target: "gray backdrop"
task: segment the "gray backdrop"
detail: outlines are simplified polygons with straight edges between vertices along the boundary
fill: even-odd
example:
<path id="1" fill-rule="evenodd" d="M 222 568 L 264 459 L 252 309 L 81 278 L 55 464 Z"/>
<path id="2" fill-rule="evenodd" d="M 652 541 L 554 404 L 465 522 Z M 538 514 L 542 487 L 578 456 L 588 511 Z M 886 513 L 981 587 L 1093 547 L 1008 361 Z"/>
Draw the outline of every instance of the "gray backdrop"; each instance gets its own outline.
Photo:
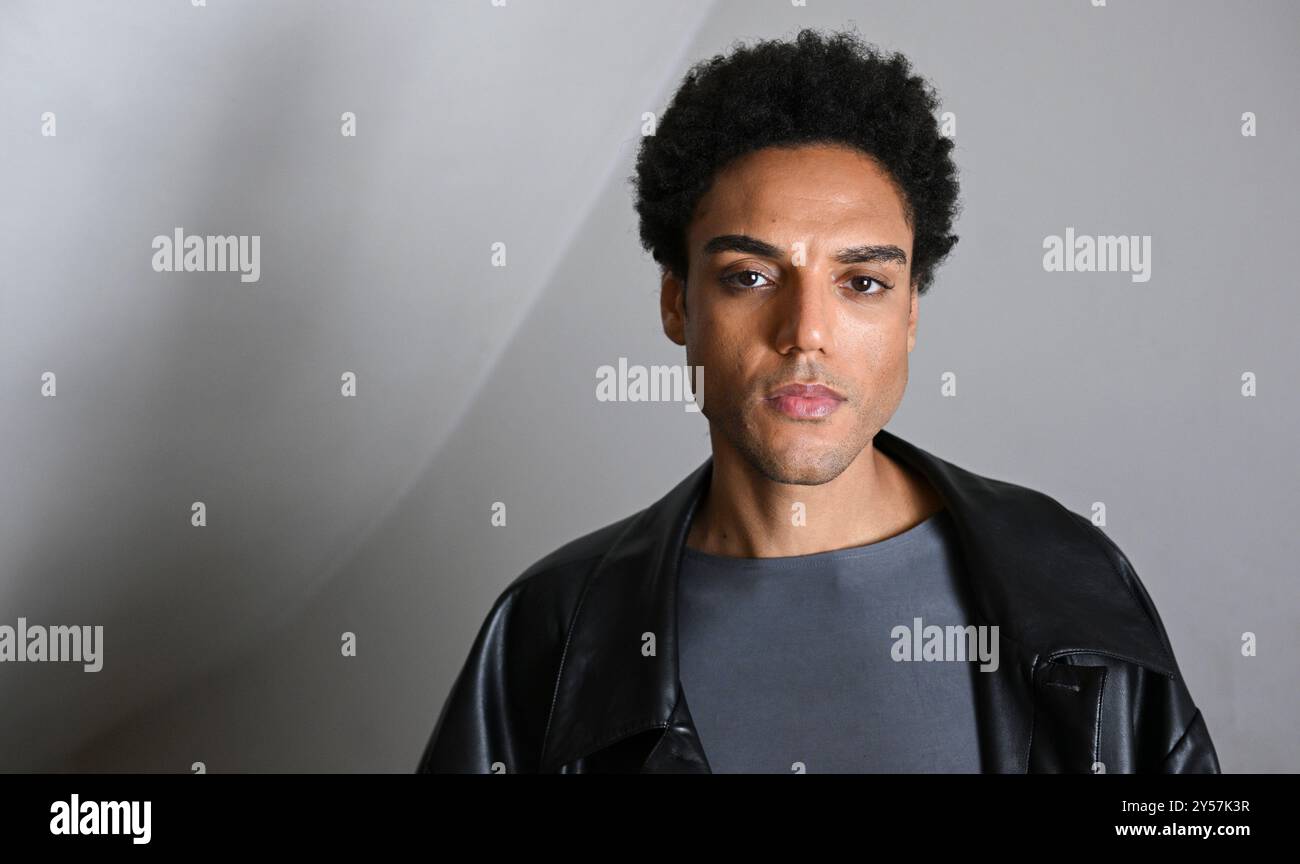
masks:
<path id="1" fill-rule="evenodd" d="M 1297 422 L 1296 281 L 1287 250 L 1295 247 L 1299 7 L 1291 2 L 848 2 L 524 2 L 207 2 L 6 2 L 0 9 L 0 435 L 0 624 L 103 624 L 103 671 L 56 663 L 0 663 L 0 770 L 264 771 L 411 771 L 487 608 L 510 579 L 557 545 L 651 503 L 709 454 L 705 420 L 675 404 L 601 403 L 593 397 L 597 366 L 686 362 L 659 329 L 656 266 L 639 248 L 628 183 L 644 111 L 660 112 L 689 63 L 743 40 L 853 24 L 872 43 L 908 54 L 954 115 L 963 202 L 958 245 L 923 304 L 908 393 L 889 429 L 964 468 L 1041 489 L 1079 512 L 1106 501 L 1109 533 L 1129 555 L 1157 605 L 1227 772 L 1297 770 Z M 180 226 L 190 233 L 261 235 L 261 281 L 243 284 L 234 273 L 155 273 L 150 240 Z M 1152 275 L 1044 272 L 1042 238 L 1070 228 L 1081 234 L 1151 235 Z M 208 505 L 207 527 L 190 525 L 192 501 Z M 342 632 L 356 633 L 358 656 L 341 656 Z M 357 374 L 357 396 L 341 396 L 340 375 Z M 943 373 L 957 374 L 958 396 L 940 395 Z M 507 267 L 490 266 L 494 242 L 508 247 Z M 1258 656 L 1241 655 L 1244 632 L 1258 635 Z M 494 501 L 506 502 L 507 526 L 491 526 Z M 356 113 L 356 136 L 340 134 L 342 112 Z M 1243 372 L 1257 376 L 1257 396 L 1241 395 Z M 57 396 L 40 393 L 46 371 L 57 373 Z M 1256 114 L 1257 135 L 1242 135 L 1243 113 Z M 57 135 L 42 135 L 44 113 L 55 114 Z"/>

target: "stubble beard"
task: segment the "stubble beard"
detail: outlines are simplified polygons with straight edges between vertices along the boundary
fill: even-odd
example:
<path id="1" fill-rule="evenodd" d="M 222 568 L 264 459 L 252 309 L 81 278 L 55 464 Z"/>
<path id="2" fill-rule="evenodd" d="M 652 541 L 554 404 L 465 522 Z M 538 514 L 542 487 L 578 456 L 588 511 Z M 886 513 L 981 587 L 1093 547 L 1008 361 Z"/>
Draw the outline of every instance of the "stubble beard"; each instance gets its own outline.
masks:
<path id="1" fill-rule="evenodd" d="M 803 447 L 792 441 L 778 446 L 762 433 L 765 425 L 759 420 L 758 413 L 771 410 L 754 399 L 747 407 L 733 403 L 727 403 L 720 419 L 724 436 L 753 469 L 774 483 L 811 486 L 820 485 L 834 480 L 850 466 L 870 441 L 871 435 L 864 433 Z M 843 422 L 843 412 L 850 410 L 855 421 L 854 434 L 865 427 L 865 421 L 853 407 L 856 403 L 849 401 L 840 407 L 830 422 Z M 792 432 L 800 425 L 821 425 L 806 421 L 786 420 L 777 415 L 774 423 L 790 427 Z"/>

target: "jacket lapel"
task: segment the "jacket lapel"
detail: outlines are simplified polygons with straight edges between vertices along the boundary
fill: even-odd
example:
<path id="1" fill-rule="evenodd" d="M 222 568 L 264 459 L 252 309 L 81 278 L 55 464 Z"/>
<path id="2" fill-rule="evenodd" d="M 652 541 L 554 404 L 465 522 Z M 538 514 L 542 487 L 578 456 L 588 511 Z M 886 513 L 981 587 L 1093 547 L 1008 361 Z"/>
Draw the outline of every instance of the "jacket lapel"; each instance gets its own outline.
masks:
<path id="1" fill-rule="evenodd" d="M 643 764 L 641 773 L 712 773 L 700 742 L 687 705 L 684 693 L 679 685 L 678 699 L 664 733 Z"/>
<path id="2" fill-rule="evenodd" d="M 921 473 L 937 489 L 955 521 L 967 578 L 966 599 L 972 624 L 999 627 L 999 663 L 996 671 L 975 671 L 977 723 L 984 773 L 1066 770 L 1090 762 L 1098 744 L 1100 696 L 1105 669 L 1050 662 L 1059 654 L 1088 649 L 1139 661 L 1168 675 L 1172 665 L 1153 631 L 1131 604 L 1096 589 L 1113 581 L 1113 574 L 1089 572 L 1100 566 L 1096 555 L 1084 555 L 1073 547 L 1045 548 L 1043 538 L 1070 536 L 1072 515 L 1044 495 L 970 473 L 881 429 L 873 441 L 878 450 Z M 548 772 L 649 729 L 665 730 L 642 764 L 647 773 L 710 773 L 680 685 L 677 650 L 677 579 L 680 557 L 692 517 L 711 476 L 711 457 L 656 503 L 637 514 L 590 575 L 570 629 L 542 751 L 542 770 Z M 1071 579 L 1049 578 L 1048 567 L 1068 569 Z"/>
<path id="3" fill-rule="evenodd" d="M 663 728 L 673 737 L 655 750 L 655 755 L 669 771 L 680 761 L 683 766 L 706 764 L 680 693 L 677 648 L 676 596 L 678 564 L 691 518 L 711 474 L 711 457 L 656 503 L 638 514 L 590 574 L 575 616 L 561 664 L 552 713 L 543 745 L 542 771 L 548 771 L 622 739 L 653 728 Z"/>

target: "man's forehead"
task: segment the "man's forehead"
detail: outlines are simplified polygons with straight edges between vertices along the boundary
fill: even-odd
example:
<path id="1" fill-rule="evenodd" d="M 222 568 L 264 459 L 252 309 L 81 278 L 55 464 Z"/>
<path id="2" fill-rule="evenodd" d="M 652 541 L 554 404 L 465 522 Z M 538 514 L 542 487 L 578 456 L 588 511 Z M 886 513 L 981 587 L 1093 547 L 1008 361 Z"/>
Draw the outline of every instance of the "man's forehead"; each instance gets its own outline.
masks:
<path id="1" fill-rule="evenodd" d="M 803 176 L 777 174 L 769 176 L 742 174 L 719 178 L 697 208 L 692 224 L 693 246 L 716 234 L 731 233 L 759 236 L 777 235 L 808 240 L 810 235 L 889 234 L 877 239 L 898 242 L 906 227 L 901 199 L 887 180 L 863 175 L 830 182 L 816 175 Z"/>
<path id="2" fill-rule="evenodd" d="M 746 190 L 782 189 L 787 192 L 799 189 L 822 194 L 843 188 L 855 190 L 875 190 L 881 185 L 892 186 L 892 181 L 886 169 L 872 157 L 852 149 L 837 147 L 802 147 L 793 149 L 777 148 L 763 149 L 732 160 L 717 175 L 718 185 Z"/>

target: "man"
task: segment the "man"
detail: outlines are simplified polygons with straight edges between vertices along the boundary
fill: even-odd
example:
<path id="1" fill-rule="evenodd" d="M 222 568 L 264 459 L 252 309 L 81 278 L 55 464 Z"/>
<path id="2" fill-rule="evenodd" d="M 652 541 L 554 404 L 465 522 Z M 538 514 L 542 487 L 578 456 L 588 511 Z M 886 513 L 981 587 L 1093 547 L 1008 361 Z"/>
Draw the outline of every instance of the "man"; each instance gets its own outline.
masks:
<path id="1" fill-rule="evenodd" d="M 1186 688 L 1158 614 L 1127 558 L 1101 530 L 1041 492 L 970 473 L 883 430 L 904 395 L 922 295 L 953 244 L 958 192 L 951 142 L 937 130 L 934 95 L 901 55 L 881 56 L 851 35 L 802 32 L 791 42 L 762 42 L 693 67 L 638 158 L 636 180 L 642 242 L 662 267 L 661 314 L 664 331 L 706 375 L 702 409 L 709 422 L 712 457 L 661 500 L 642 511 L 564 545 L 515 578 L 494 604 L 442 709 L 417 770 L 424 772 L 1217 772 L 1220 766 L 1203 718 Z"/>

